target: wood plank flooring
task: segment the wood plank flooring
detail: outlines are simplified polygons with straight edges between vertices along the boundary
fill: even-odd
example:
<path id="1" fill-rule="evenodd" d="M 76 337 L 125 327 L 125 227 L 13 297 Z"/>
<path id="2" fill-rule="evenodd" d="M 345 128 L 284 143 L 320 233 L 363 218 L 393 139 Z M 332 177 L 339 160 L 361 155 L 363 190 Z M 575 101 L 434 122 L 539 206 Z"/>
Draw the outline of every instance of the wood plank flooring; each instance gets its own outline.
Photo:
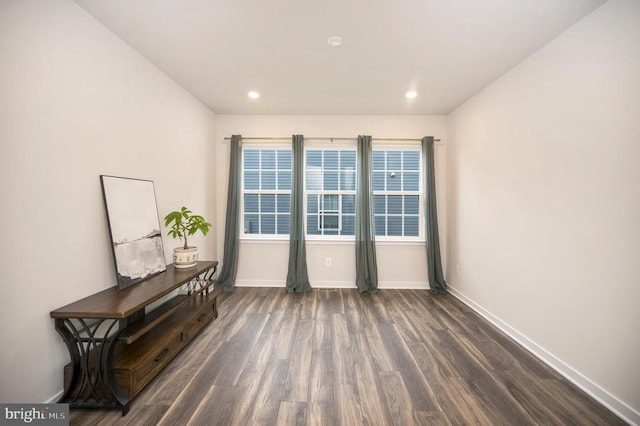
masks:
<path id="1" fill-rule="evenodd" d="M 375 295 L 360 294 L 354 289 L 317 289 L 305 294 L 288 294 L 284 289 L 262 288 L 239 288 L 219 298 L 219 315 L 133 402 L 129 414 L 123 418 L 118 410 L 72 410 L 70 424 L 75 425 L 395 425 L 624 425 L 621 420 L 526 351 L 451 295 L 435 296 L 425 290 L 384 290 Z"/>

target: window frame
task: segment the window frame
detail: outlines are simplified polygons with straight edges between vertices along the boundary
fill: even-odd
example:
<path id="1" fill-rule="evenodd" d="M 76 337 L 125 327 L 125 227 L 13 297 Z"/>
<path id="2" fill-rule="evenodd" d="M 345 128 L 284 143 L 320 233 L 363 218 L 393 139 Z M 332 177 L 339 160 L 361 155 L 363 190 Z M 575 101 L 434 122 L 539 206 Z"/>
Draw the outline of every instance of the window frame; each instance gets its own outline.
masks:
<path id="1" fill-rule="evenodd" d="M 318 225 L 320 224 L 323 199 L 325 195 L 338 195 L 338 233 L 342 228 L 343 211 L 342 206 L 342 195 L 352 195 L 355 201 L 357 186 L 357 148 L 355 143 L 317 142 L 305 143 L 304 156 L 304 179 L 303 183 L 304 191 L 304 227 L 305 237 L 307 241 L 332 241 L 336 242 L 341 241 L 355 241 L 355 226 L 353 235 L 327 234 L 310 234 L 308 231 L 308 220 L 310 215 L 318 215 Z M 319 151 L 323 152 L 326 151 L 344 151 L 353 152 L 355 157 L 354 170 L 354 190 L 341 190 L 339 186 L 337 190 L 324 190 L 308 189 L 307 184 L 308 171 L 307 166 L 307 156 L 309 151 Z M 314 213 L 309 213 L 308 204 L 309 195 L 317 195 L 319 200 L 318 203 L 318 212 Z M 354 213 L 346 213 L 347 216 L 353 216 L 355 225 L 355 206 Z M 339 176 L 341 171 L 339 162 L 337 171 Z M 340 183 L 340 176 L 338 178 L 338 186 Z"/>
<path id="2" fill-rule="evenodd" d="M 343 214 L 342 205 L 342 195 L 352 195 L 355 200 L 357 187 L 357 147 L 355 142 L 314 142 L 305 141 L 303 157 L 303 219 L 305 236 L 307 240 L 313 243 L 335 243 L 355 241 L 355 235 L 320 235 L 308 233 L 308 195 L 338 195 L 338 210 L 339 222 L 337 226 L 341 227 Z M 269 241 L 288 241 L 291 233 L 277 234 L 277 202 L 274 214 L 276 217 L 275 234 L 250 234 L 245 232 L 245 194 L 272 194 L 276 196 L 281 194 L 292 195 L 293 183 L 293 152 L 290 142 L 275 142 L 271 143 L 243 142 L 241 148 L 240 196 L 239 215 L 240 227 L 239 240 Z M 351 151 L 355 153 L 355 173 L 356 185 L 353 190 L 318 190 L 307 190 L 307 153 L 313 150 L 328 151 Z M 291 176 L 292 182 L 291 189 L 287 190 L 276 189 L 272 190 L 245 190 L 245 150 L 285 150 L 291 152 Z M 371 207 L 375 234 L 375 195 L 418 195 L 418 236 L 401 236 L 375 235 L 375 240 L 383 245 L 388 244 L 405 244 L 424 243 L 425 239 L 423 159 L 421 146 L 413 144 L 391 143 L 372 143 L 372 159 L 374 151 L 417 151 L 419 160 L 418 171 L 418 191 L 390 191 L 372 190 L 372 203 Z M 320 221 L 321 204 L 318 204 L 318 213 L 310 213 L 317 215 Z M 371 167 L 372 181 L 374 172 L 372 163 Z M 276 182 L 278 168 L 276 162 Z M 340 173 L 340 164 L 336 170 Z M 351 212 L 346 214 L 351 217 Z M 353 216 L 355 221 L 355 209 Z"/>
<path id="3" fill-rule="evenodd" d="M 239 240 L 246 240 L 279 241 L 288 241 L 290 238 L 290 231 L 285 234 L 277 234 L 277 228 L 278 225 L 277 220 L 278 213 L 277 208 L 277 195 L 287 195 L 291 198 L 293 183 L 293 152 L 291 143 L 283 143 L 245 142 L 243 140 L 241 148 L 241 163 L 240 183 L 239 223 L 240 227 Z M 255 190 L 245 190 L 245 150 L 258 150 L 260 151 L 267 150 L 281 151 L 283 150 L 291 152 L 291 189 L 287 190 L 277 189 L 277 174 L 278 168 L 276 155 L 276 189 L 272 190 L 265 190 L 261 189 Z M 276 199 L 276 205 L 274 213 L 275 218 L 275 234 L 261 234 L 245 233 L 245 198 L 245 194 L 256 194 L 259 196 L 263 194 L 274 194 Z M 260 217 L 263 213 L 255 213 Z M 291 211 L 289 207 L 289 216 Z M 262 169 L 257 170 L 262 171 Z"/>
<path id="4" fill-rule="evenodd" d="M 423 166 L 422 149 L 420 145 L 412 144 L 388 143 L 372 143 L 372 159 L 374 151 L 413 151 L 418 153 L 418 191 L 407 191 L 401 188 L 400 190 L 374 190 L 372 185 L 372 213 L 374 225 L 374 233 L 376 242 L 387 243 L 425 243 L 424 192 L 423 178 L 424 174 Z M 392 235 L 375 235 L 375 220 L 376 216 L 381 216 L 375 214 L 375 205 L 376 195 L 381 195 L 418 196 L 418 236 Z M 404 160 L 402 160 L 400 171 L 404 173 Z M 404 211 L 399 215 L 391 215 L 402 217 L 404 220 L 405 215 Z M 373 180 L 374 167 L 372 160 L 371 170 Z M 390 214 L 385 212 L 384 216 L 388 218 Z M 385 167 L 385 173 L 389 170 Z"/>

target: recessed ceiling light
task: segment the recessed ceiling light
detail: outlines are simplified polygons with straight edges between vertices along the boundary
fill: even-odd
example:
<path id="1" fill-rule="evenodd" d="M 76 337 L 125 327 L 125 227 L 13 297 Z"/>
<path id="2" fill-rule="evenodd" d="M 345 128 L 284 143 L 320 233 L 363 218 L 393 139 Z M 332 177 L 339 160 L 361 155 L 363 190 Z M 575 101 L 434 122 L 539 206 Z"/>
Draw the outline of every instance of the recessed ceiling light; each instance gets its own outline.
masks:
<path id="1" fill-rule="evenodd" d="M 332 36 L 328 38 L 327 42 L 330 47 L 339 47 L 343 44 L 343 40 L 341 37 L 337 36 Z"/>
<path id="2" fill-rule="evenodd" d="M 260 95 L 258 92 L 254 91 L 250 91 L 249 93 L 248 91 L 248 96 L 252 99 L 257 99 L 261 96 Z"/>
<path id="3" fill-rule="evenodd" d="M 413 91 L 410 91 L 405 94 L 405 98 L 412 99 L 417 97 L 417 92 Z"/>

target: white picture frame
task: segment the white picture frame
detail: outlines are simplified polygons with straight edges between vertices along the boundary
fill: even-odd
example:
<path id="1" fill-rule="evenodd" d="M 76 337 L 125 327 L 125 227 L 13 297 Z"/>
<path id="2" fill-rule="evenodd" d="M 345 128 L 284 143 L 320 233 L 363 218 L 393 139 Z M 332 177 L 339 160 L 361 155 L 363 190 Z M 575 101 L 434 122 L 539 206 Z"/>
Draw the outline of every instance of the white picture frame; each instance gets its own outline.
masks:
<path id="1" fill-rule="evenodd" d="M 112 248 L 116 271 L 118 288 L 123 289 L 159 273 L 166 271 L 166 265 L 153 181 L 131 178 L 101 175 L 101 183 L 109 227 Z"/>

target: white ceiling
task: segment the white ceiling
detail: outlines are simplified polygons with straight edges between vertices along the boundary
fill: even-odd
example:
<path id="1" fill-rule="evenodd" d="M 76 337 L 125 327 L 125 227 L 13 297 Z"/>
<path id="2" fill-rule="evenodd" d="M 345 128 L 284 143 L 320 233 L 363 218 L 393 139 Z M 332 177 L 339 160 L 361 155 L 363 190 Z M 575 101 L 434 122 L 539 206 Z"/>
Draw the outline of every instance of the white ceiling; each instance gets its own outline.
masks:
<path id="1" fill-rule="evenodd" d="M 74 0 L 81 6 L 215 112 L 229 114 L 446 114 L 600 5 L 603 0 L 241 0 Z M 327 45 L 327 38 L 337 34 L 345 40 L 342 47 L 332 48 Z M 418 98 L 409 101 L 403 96 L 409 90 L 418 91 Z M 246 96 L 249 90 L 259 91 L 261 98 L 253 101 Z"/>

